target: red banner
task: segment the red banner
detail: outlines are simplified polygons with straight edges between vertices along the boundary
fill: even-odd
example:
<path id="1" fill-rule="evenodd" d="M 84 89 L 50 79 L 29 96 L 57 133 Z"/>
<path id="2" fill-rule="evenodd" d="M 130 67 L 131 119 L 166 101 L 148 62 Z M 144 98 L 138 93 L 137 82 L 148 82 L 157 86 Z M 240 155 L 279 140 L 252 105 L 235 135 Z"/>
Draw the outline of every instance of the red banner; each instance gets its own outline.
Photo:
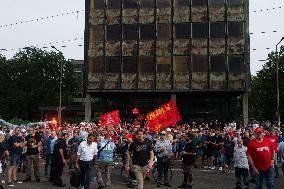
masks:
<path id="1" fill-rule="evenodd" d="M 112 126 L 116 125 L 120 123 L 120 119 L 119 110 L 117 110 L 101 115 L 100 118 L 100 125 L 103 126 Z"/>
<path id="2" fill-rule="evenodd" d="M 158 131 L 164 129 L 162 128 L 166 127 L 177 124 L 175 123 L 181 119 L 181 117 L 175 103 L 172 101 L 171 101 L 167 103 L 158 108 L 152 112 L 151 112 L 146 115 L 147 123 L 148 121 L 148 126 L 152 132 Z"/>

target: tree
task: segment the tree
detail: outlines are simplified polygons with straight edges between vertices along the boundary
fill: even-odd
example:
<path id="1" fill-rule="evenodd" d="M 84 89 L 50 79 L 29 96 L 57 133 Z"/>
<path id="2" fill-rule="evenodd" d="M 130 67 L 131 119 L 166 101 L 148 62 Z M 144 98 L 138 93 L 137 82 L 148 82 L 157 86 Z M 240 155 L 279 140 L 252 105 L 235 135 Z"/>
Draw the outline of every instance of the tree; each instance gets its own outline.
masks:
<path id="1" fill-rule="evenodd" d="M 284 86 L 284 45 L 276 55 L 276 52 L 271 52 L 268 56 L 267 62 L 263 66 L 262 70 L 259 71 L 256 76 L 252 77 L 251 85 L 250 104 L 250 116 L 255 119 L 262 120 L 272 120 L 276 121 L 277 94 L 276 93 L 276 80 L 277 76 L 276 69 L 276 61 L 279 61 L 279 80 L 280 102 L 280 115 L 284 115 L 284 92 L 283 94 Z"/>
<path id="2" fill-rule="evenodd" d="M 71 62 L 65 60 L 63 56 L 59 53 L 46 51 L 32 47 L 26 47 L 18 52 L 11 60 L 0 60 L 0 65 L 1 75 L 4 74 L 3 80 L 7 79 L 4 86 L 1 86 L 0 104 L 4 103 L 0 108 L 2 113 L 7 119 L 15 117 L 27 119 L 39 118 L 39 106 L 44 105 L 58 105 L 59 101 L 59 90 L 60 68 L 60 62 L 62 61 L 63 68 L 62 81 L 62 103 L 63 105 L 71 102 L 73 93 L 76 89 L 79 81 L 75 81 L 73 73 L 73 67 Z"/>

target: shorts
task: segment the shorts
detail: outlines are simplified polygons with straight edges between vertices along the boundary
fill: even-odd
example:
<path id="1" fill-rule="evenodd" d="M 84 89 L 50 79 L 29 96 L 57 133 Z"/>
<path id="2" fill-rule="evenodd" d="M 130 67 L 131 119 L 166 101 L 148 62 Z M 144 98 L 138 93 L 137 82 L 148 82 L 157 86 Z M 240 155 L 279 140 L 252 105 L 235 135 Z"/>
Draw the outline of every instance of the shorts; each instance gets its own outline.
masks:
<path id="1" fill-rule="evenodd" d="M 13 155 L 9 158 L 9 162 L 10 166 L 9 164 L 10 167 L 15 166 L 17 167 L 20 163 L 20 155 Z"/>

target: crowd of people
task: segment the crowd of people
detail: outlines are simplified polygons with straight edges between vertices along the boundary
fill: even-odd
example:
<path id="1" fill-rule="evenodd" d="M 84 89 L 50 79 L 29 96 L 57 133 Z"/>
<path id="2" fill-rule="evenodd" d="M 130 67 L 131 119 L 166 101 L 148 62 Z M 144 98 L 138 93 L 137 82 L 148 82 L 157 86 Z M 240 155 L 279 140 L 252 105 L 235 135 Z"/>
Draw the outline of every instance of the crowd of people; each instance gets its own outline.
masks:
<path id="1" fill-rule="evenodd" d="M 157 178 L 156 187 L 164 186 L 172 187 L 168 177 L 168 170 L 170 165 L 181 158 L 184 178 L 179 188 L 192 189 L 194 175 L 192 170 L 195 166 L 204 169 L 215 169 L 226 173 L 235 172 L 236 182 L 235 189 L 248 188 L 250 182 L 256 182 L 256 189 L 262 188 L 264 179 L 267 189 L 274 189 L 273 183 L 279 176 L 279 164 L 284 175 L 284 136 L 279 128 L 271 124 L 251 124 L 245 127 L 236 125 L 236 123 L 224 124 L 207 124 L 193 122 L 189 124 L 182 124 L 171 128 L 167 127 L 155 132 L 151 132 L 147 129 L 131 124 L 125 124 L 105 127 L 83 122 L 79 124 L 72 124 L 66 123 L 52 130 L 48 127 L 33 127 L 26 129 L 17 128 L 11 130 L 0 127 L 0 153 L 1 163 L 0 170 L 3 184 L 7 182 L 7 186 L 12 187 L 23 182 L 31 182 L 33 169 L 36 182 L 41 182 L 40 171 L 40 157 L 45 160 L 44 174 L 53 185 L 61 188 L 66 186 L 62 179 L 63 170 L 67 167 L 71 170 L 80 170 L 80 186 L 85 189 L 89 189 L 91 180 L 95 177 L 100 189 L 111 187 L 113 163 L 120 160 L 129 178 L 128 187 L 133 188 L 143 189 L 145 176 L 147 178 L 156 158 Z M 16 174 L 20 171 L 26 174 L 25 180 L 19 180 Z"/>

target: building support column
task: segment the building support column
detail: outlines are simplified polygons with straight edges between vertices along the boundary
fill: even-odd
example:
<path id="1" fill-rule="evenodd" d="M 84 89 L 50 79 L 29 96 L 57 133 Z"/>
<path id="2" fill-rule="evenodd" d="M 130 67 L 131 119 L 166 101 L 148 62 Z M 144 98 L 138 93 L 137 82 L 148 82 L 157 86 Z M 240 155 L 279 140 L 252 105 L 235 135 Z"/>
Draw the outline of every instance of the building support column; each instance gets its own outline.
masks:
<path id="1" fill-rule="evenodd" d="M 176 104 L 176 94 L 172 93 L 171 96 L 171 101 L 175 102 Z"/>
<path id="2" fill-rule="evenodd" d="M 248 124 L 248 91 L 246 91 L 243 95 L 243 120 L 244 126 L 247 126 Z"/>
<path id="3" fill-rule="evenodd" d="M 91 111 L 92 113 L 91 108 L 92 108 L 91 103 L 91 95 L 88 93 L 86 93 L 85 102 L 85 121 L 86 123 L 90 123 L 91 121 Z"/>

